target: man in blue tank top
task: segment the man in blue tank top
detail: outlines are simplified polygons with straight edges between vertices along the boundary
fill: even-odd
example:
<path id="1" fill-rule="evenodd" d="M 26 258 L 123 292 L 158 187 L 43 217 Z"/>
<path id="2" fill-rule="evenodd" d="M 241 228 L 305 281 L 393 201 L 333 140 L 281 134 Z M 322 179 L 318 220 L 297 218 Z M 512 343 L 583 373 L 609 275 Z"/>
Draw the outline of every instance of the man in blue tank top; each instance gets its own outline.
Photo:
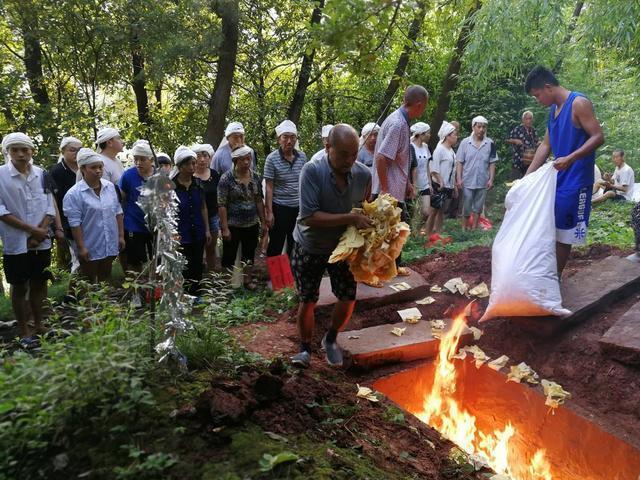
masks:
<path id="1" fill-rule="evenodd" d="M 545 163 L 550 153 L 555 156 L 554 166 L 558 171 L 555 206 L 557 269 L 560 278 L 569 257 L 573 245 L 585 244 L 591 206 L 591 191 L 594 179 L 595 150 L 604 143 L 604 136 L 599 122 L 595 115 L 592 103 L 583 94 L 570 91 L 561 86 L 551 71 L 538 65 L 527 75 L 524 89 L 543 105 L 551 107 L 544 139 L 537 150 L 527 173 L 531 173 Z"/>

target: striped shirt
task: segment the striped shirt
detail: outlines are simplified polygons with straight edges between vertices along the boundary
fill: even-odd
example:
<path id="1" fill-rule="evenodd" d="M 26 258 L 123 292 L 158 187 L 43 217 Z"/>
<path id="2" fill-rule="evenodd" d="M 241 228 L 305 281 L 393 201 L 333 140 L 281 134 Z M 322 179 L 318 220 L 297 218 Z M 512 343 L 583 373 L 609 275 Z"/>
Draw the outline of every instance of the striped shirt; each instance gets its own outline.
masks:
<path id="1" fill-rule="evenodd" d="M 385 164 L 387 174 L 388 192 L 400 202 L 404 202 L 409 181 L 410 149 L 410 130 L 405 111 L 401 107 L 388 116 L 381 126 L 376 143 L 374 157 L 374 164 L 372 175 L 373 184 L 372 189 L 372 194 L 379 194 L 381 190 L 380 178 L 378 178 L 376 156 L 381 155 L 386 157 Z"/>
<path id="2" fill-rule="evenodd" d="M 294 158 L 292 162 L 287 161 L 284 157 L 280 148 L 268 155 L 265 162 L 263 179 L 273 181 L 273 202 L 279 205 L 288 207 L 299 208 L 299 185 L 300 173 L 303 166 L 307 161 L 306 155 L 302 152 L 294 150 Z"/>

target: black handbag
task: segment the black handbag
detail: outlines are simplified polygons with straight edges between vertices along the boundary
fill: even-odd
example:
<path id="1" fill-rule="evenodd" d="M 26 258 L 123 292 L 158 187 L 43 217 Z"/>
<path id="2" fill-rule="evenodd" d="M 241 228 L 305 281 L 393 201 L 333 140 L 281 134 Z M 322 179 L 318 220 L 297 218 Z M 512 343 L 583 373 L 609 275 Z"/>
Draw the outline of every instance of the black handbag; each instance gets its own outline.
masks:
<path id="1" fill-rule="evenodd" d="M 441 209 L 443 206 L 445 201 L 453 196 L 453 189 L 449 188 L 443 187 L 437 182 L 432 182 L 432 193 L 430 199 L 430 204 L 432 208 L 437 209 Z M 455 167 L 455 160 L 451 171 L 449 179 L 449 183 L 451 183 L 452 178 Z"/>

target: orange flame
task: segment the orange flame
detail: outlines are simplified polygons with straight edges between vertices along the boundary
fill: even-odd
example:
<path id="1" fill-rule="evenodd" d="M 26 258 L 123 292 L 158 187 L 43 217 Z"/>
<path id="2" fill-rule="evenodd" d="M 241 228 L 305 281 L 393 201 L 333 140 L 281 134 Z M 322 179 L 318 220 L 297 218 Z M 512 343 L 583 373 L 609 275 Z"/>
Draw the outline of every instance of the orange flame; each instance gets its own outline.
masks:
<path id="1" fill-rule="evenodd" d="M 439 353 L 436 361 L 433 387 L 425 398 L 423 411 L 417 414 L 418 418 L 434 428 L 469 454 L 482 457 L 491 468 L 499 474 L 508 475 L 515 480 L 552 480 L 550 466 L 545 457 L 545 452 L 542 448 L 536 452 L 530 462 L 523 461 L 516 456 L 509 443 L 518 431 L 509 423 L 502 430 L 497 429 L 490 433 L 481 432 L 477 429 L 475 416 L 463 409 L 451 396 L 456 390 L 456 369 L 452 358 L 456 352 L 459 339 L 465 327 L 464 318 L 461 314 L 455 320 L 449 332 L 441 338 Z"/>

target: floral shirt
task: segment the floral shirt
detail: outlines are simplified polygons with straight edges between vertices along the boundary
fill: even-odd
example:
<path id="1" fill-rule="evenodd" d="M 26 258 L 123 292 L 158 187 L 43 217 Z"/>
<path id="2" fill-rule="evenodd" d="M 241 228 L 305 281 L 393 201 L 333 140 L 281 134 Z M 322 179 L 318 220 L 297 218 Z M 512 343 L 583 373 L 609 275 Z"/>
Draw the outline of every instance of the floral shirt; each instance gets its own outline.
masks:
<path id="1" fill-rule="evenodd" d="M 520 124 L 512 129 L 509 139 L 518 139 L 522 141 L 523 145 L 512 145 L 514 151 L 512 161 L 514 167 L 521 169 L 524 167 L 522 160 L 525 149 L 536 149 L 538 142 L 538 138 L 534 128 L 527 129 L 524 125 Z"/>
<path id="2" fill-rule="evenodd" d="M 223 174 L 218 185 L 218 206 L 227 208 L 227 225 L 237 227 L 249 227 L 259 223 L 259 216 L 256 203 L 263 200 L 263 195 L 261 183 L 259 178 L 253 171 L 251 174 L 251 179 L 247 185 L 237 181 L 234 170 L 232 169 Z"/>

